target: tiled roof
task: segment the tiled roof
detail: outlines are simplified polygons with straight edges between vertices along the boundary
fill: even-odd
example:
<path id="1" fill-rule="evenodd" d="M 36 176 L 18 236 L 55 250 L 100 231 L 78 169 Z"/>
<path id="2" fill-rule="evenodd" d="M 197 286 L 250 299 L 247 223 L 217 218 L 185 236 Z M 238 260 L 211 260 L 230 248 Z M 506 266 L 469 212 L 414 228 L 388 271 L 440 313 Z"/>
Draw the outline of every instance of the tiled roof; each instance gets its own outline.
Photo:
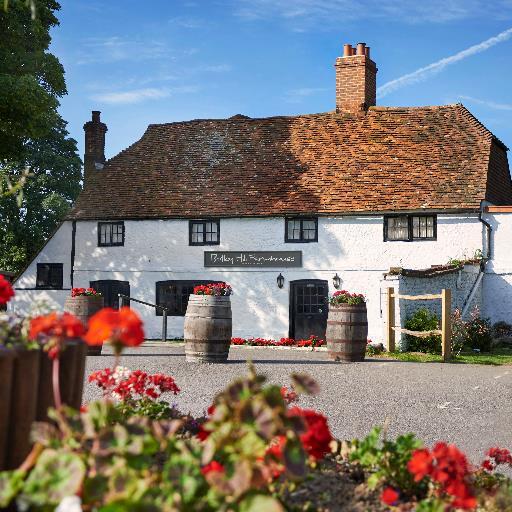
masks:
<path id="1" fill-rule="evenodd" d="M 69 218 L 81 219 L 267 216 L 302 213 L 320 215 L 430 209 L 439 210 L 478 210 L 483 199 L 495 204 L 512 204 L 512 190 L 505 147 L 461 105 L 407 108 L 372 107 L 363 115 L 329 113 L 256 119 L 240 116 L 219 120 L 198 120 L 150 126 L 140 140 L 107 162 L 104 168 L 93 173 Z"/>

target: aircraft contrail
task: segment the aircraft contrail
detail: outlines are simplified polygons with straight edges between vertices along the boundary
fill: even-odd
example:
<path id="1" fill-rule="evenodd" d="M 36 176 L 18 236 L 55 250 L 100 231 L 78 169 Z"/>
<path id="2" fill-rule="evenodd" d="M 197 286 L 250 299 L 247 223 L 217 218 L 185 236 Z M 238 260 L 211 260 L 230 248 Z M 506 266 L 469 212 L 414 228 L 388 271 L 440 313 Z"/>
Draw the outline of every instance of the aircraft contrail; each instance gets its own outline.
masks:
<path id="1" fill-rule="evenodd" d="M 381 98 L 391 93 L 400 88 L 426 79 L 431 75 L 440 72 L 446 67 L 454 63 L 462 60 L 475 54 L 480 53 L 496 45 L 509 39 L 512 35 L 512 27 L 478 44 L 474 45 L 451 56 L 443 58 L 438 61 L 421 68 L 411 73 L 402 76 L 386 83 L 377 89 L 377 97 Z"/>

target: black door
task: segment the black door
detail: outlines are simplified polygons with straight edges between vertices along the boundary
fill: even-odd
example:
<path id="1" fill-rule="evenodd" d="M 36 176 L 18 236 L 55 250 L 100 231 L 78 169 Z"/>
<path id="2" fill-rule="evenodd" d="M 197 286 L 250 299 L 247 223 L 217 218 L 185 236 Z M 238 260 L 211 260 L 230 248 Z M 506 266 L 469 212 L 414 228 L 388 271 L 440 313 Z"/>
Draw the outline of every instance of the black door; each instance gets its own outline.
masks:
<path id="1" fill-rule="evenodd" d="M 90 281 L 90 287 L 103 295 L 104 299 L 104 306 L 118 309 L 119 305 L 119 294 L 130 296 L 130 286 L 128 281 L 109 280 Z M 129 301 L 125 300 L 123 305 L 129 306 Z"/>
<path id="2" fill-rule="evenodd" d="M 310 335 L 314 335 L 325 340 L 328 310 L 328 282 L 323 280 L 299 280 L 290 282 L 290 337 L 297 339 L 307 339 Z"/>

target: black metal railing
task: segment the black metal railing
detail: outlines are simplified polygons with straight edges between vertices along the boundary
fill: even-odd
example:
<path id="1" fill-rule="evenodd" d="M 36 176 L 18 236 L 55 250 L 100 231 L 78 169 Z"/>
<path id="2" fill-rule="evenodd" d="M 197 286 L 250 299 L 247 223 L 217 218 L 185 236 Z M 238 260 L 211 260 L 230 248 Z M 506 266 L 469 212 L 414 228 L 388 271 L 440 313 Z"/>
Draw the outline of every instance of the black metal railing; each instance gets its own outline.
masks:
<path id="1" fill-rule="evenodd" d="M 138 303 L 158 309 L 162 310 L 163 315 L 162 316 L 162 341 L 166 342 L 167 338 L 167 322 L 168 308 L 158 305 L 139 300 L 129 296 L 122 294 L 118 294 L 119 302 L 119 307 L 122 307 L 126 301 L 130 301 Z"/>

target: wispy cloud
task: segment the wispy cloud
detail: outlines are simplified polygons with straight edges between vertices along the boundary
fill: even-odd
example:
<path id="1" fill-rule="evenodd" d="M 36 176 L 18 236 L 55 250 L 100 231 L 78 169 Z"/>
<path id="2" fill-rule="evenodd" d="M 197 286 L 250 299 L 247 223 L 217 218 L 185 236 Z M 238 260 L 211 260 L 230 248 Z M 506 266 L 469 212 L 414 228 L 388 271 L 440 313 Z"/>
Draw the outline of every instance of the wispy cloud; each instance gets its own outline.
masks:
<path id="1" fill-rule="evenodd" d="M 446 57 L 424 67 L 420 68 L 413 72 L 404 75 L 396 79 L 389 81 L 377 89 L 377 97 L 381 98 L 399 89 L 414 83 L 420 82 L 425 80 L 431 76 L 440 72 L 448 66 L 474 55 L 485 51 L 492 47 L 509 39 L 512 37 L 512 27 L 497 35 L 448 57 Z"/>
<path id="2" fill-rule="evenodd" d="M 158 59 L 170 56 L 171 52 L 167 44 L 163 41 L 136 39 L 132 39 L 116 36 L 112 36 L 105 38 L 92 38 L 83 42 L 81 46 L 82 54 L 77 60 L 77 64 L 87 64 L 101 62 L 141 61 L 151 59 Z"/>
<path id="3" fill-rule="evenodd" d="M 90 98 L 93 100 L 101 103 L 112 104 L 133 104 L 148 100 L 154 100 L 169 96 L 169 91 L 164 89 L 150 88 L 143 89 L 139 89 L 127 91 L 109 92 L 95 95 Z"/>
<path id="4" fill-rule="evenodd" d="M 306 87 L 300 88 L 290 90 L 286 92 L 285 100 L 289 103 L 300 103 L 306 98 L 325 91 L 328 89 L 324 88 L 311 88 Z"/>
<path id="5" fill-rule="evenodd" d="M 170 19 L 169 24 L 177 26 L 188 29 L 196 29 L 201 27 L 204 25 L 204 21 L 202 19 L 190 17 L 179 16 Z"/>
<path id="6" fill-rule="evenodd" d="M 465 101 L 487 107 L 491 109 L 497 110 L 508 111 L 512 111 L 512 104 L 498 103 L 493 101 L 485 100 L 480 99 L 469 96 L 463 95 L 459 95 L 458 98 Z"/>
<path id="7" fill-rule="evenodd" d="M 100 103 L 111 104 L 131 104 L 140 103 L 149 100 L 156 100 L 176 94 L 197 92 L 200 89 L 196 86 L 180 86 L 182 87 L 168 88 L 147 88 L 124 91 L 109 92 L 98 94 L 91 96 L 91 99 Z"/>
<path id="8" fill-rule="evenodd" d="M 512 8 L 509 0 L 496 0 L 491 4 L 486 0 L 431 0 L 424 2 L 404 0 L 252 0 L 232 0 L 236 16 L 249 21 L 262 20 L 279 20 L 295 29 L 331 27 L 335 25 L 338 27 L 356 20 L 367 19 L 381 19 L 398 20 L 408 23 L 417 23 L 422 22 L 441 23 L 476 17 L 484 14 L 489 15 L 511 16 Z"/>

